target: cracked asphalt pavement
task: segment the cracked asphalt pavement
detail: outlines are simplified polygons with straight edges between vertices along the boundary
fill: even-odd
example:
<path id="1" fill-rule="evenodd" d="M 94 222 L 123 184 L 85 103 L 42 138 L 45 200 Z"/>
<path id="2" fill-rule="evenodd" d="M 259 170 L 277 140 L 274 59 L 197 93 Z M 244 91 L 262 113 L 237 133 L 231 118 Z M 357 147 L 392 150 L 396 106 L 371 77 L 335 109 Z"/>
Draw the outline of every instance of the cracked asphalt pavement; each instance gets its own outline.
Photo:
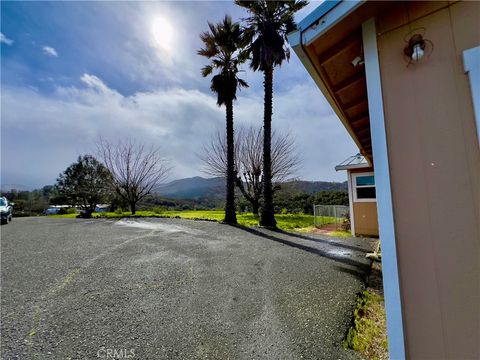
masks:
<path id="1" fill-rule="evenodd" d="M 34 218 L 18 218 L 1 229 L 1 359 L 106 359 L 110 358 L 159 359 L 357 359 L 355 354 L 342 348 L 341 342 L 350 324 L 357 294 L 363 289 L 363 280 L 370 266 L 364 255 L 374 247 L 371 239 L 338 239 L 319 236 L 234 227 L 212 222 L 166 219 L 90 220 L 38 217 Z"/>

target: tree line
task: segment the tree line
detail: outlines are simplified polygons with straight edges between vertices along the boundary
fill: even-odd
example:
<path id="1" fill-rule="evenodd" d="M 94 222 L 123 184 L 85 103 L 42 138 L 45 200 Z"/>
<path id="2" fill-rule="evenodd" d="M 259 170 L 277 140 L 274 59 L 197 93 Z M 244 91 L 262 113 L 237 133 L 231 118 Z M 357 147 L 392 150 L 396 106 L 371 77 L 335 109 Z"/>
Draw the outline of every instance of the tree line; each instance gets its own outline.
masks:
<path id="1" fill-rule="evenodd" d="M 324 190 L 313 193 L 306 192 L 301 190 L 293 189 L 285 182 L 276 187 L 274 199 L 274 213 L 299 213 L 312 214 L 314 204 L 335 205 L 348 205 L 348 192 L 339 190 Z M 72 201 L 62 196 L 55 185 L 48 185 L 39 189 L 31 190 L 10 190 L 1 192 L 9 201 L 14 202 L 15 216 L 29 216 L 42 214 L 48 206 L 68 204 L 72 206 Z M 155 192 L 144 198 L 136 205 L 137 209 L 154 211 L 177 210 L 218 210 L 224 206 L 224 199 L 220 196 L 208 196 L 192 199 L 169 199 Z M 110 211 L 129 209 L 129 204 L 113 193 L 101 202 L 108 205 Z M 251 203 L 242 195 L 236 195 L 236 210 L 243 212 L 249 212 L 253 211 Z M 72 210 L 62 208 L 60 213 L 67 213 Z"/>

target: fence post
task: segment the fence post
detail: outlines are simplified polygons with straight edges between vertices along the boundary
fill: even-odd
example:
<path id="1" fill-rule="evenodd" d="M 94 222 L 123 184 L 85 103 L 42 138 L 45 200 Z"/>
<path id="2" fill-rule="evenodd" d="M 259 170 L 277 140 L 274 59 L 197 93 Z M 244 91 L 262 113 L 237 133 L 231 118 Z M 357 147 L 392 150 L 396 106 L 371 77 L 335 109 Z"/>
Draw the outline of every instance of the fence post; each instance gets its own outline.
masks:
<path id="1" fill-rule="evenodd" d="M 335 229 L 336 231 L 337 229 L 337 207 L 334 205 L 333 207 L 334 213 Z"/>

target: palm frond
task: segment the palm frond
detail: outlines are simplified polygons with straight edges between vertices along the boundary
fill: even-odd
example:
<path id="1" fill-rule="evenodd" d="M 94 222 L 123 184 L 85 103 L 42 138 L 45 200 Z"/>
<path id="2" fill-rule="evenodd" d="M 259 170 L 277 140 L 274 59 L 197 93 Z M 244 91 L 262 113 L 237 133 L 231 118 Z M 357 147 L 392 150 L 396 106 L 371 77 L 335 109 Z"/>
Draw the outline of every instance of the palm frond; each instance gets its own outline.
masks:
<path id="1" fill-rule="evenodd" d="M 239 86 L 238 85 L 239 89 L 241 87 L 247 88 L 249 87 L 248 83 L 245 80 L 238 78 L 237 79 Z"/>
<path id="2" fill-rule="evenodd" d="M 213 71 L 213 66 L 209 65 L 207 65 L 203 67 L 201 71 L 203 77 L 206 77 L 210 75 Z"/>
<path id="3" fill-rule="evenodd" d="M 284 60 L 289 60 L 290 56 L 290 52 L 287 43 L 287 34 L 296 29 L 296 25 L 294 21 L 294 13 L 307 5 L 309 1 L 303 0 L 277 1 L 271 0 L 258 0 L 254 1 L 236 0 L 235 3 L 244 8 L 249 12 L 249 17 L 245 19 L 246 27 L 243 32 L 243 46 L 251 59 L 250 66 L 254 71 L 259 70 L 263 71 L 274 66 L 280 66 Z"/>
<path id="4" fill-rule="evenodd" d="M 210 63 L 202 68 L 201 72 L 204 77 L 212 75 L 215 70 L 219 71 L 212 77 L 210 89 L 217 94 L 217 104 L 220 106 L 236 99 L 236 92 L 239 87 L 248 87 L 248 84 L 243 80 L 238 78 L 239 68 L 237 67 L 248 59 L 248 52 L 242 49 L 243 34 L 242 29 L 239 23 L 233 21 L 229 15 L 225 15 L 222 21 L 216 24 L 208 22 L 209 31 L 201 33 L 200 37 L 204 45 L 204 47 L 197 51 L 198 54 L 210 59 Z"/>

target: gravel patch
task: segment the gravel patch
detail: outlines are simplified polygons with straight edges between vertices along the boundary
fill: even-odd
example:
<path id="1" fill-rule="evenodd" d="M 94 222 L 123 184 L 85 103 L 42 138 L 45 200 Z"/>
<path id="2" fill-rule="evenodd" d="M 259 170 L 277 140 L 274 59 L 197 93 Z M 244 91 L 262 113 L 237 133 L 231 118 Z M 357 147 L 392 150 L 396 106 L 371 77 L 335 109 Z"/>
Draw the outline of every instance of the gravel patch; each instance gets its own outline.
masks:
<path id="1" fill-rule="evenodd" d="M 357 355 L 343 349 L 341 343 L 348 329 L 357 294 L 364 288 L 363 280 L 370 266 L 364 255 L 374 246 L 368 239 L 333 239 L 320 236 L 233 227 L 213 222 L 193 221 L 175 219 L 107 220 L 55 219 L 41 217 L 15 219 L 11 224 L 1 227 L 1 354 L 3 359 L 91 359 L 130 355 L 130 359 L 356 359 Z"/>

